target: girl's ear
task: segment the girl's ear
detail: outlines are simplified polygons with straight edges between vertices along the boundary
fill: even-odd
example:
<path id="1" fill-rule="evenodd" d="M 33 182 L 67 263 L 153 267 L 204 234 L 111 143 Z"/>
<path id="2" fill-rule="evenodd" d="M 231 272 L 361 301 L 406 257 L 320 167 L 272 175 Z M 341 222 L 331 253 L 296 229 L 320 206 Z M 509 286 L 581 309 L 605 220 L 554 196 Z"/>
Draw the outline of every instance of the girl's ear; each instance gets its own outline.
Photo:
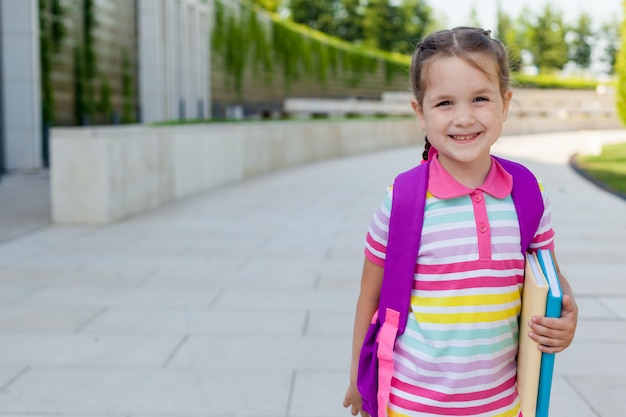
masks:
<path id="1" fill-rule="evenodd" d="M 503 97 L 503 101 L 502 120 L 503 122 L 507 120 L 509 107 L 510 105 L 513 93 L 510 89 L 505 92 L 505 93 Z"/>
<path id="2" fill-rule="evenodd" d="M 425 131 L 425 123 L 424 118 L 423 111 L 421 106 L 416 99 L 412 99 L 411 102 L 411 106 L 419 121 L 421 129 Z"/>

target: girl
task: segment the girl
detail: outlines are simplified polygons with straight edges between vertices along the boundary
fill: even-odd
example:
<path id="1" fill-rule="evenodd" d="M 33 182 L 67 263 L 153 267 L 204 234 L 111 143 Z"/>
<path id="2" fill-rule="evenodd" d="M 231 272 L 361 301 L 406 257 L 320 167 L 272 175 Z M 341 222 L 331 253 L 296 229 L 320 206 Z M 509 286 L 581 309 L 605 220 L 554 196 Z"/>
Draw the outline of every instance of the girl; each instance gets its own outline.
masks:
<path id="1" fill-rule="evenodd" d="M 428 185 L 421 242 L 418 253 L 408 324 L 393 346 L 393 374 L 387 408 L 387 416 L 521 416 L 516 384 L 516 360 L 521 289 L 523 282 L 524 259 L 520 249 L 516 212 L 511 198 L 512 176 L 491 156 L 490 149 L 500 136 L 512 96 L 506 50 L 502 43 L 490 37 L 490 32 L 481 29 L 461 27 L 432 33 L 418 45 L 411 64 L 411 79 L 414 96 L 411 105 L 427 138 L 424 159 L 430 160 Z M 390 213 L 393 206 L 393 192 L 390 188 L 368 231 L 360 294 L 357 302 L 350 381 L 344 402 L 353 415 L 367 416 L 356 384 L 359 356 L 365 334 L 378 304 L 384 268 Z M 532 317 L 530 337 L 547 353 L 559 352 L 569 346 L 574 336 L 578 313 L 571 289 L 565 277 L 560 275 L 564 295 L 561 318 Z M 554 249 L 550 202 L 542 188 L 544 212 L 530 249 Z M 462 316 L 464 320 L 445 320 L 445 318 Z"/>

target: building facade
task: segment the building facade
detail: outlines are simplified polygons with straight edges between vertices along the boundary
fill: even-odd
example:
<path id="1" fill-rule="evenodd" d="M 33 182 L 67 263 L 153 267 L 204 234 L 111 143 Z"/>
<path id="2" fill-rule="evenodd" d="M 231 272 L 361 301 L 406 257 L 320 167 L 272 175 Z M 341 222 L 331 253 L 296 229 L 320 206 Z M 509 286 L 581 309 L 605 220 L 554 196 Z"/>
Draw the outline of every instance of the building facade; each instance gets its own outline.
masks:
<path id="1" fill-rule="evenodd" d="M 147 123 L 169 120 L 207 119 L 211 114 L 211 103 L 209 98 L 210 84 L 210 50 L 211 2 L 198 0 L 138 0 L 139 34 L 139 76 L 141 111 L 142 122 Z"/>
<path id="2" fill-rule="evenodd" d="M 48 166 L 48 128 L 55 126 L 106 125 L 112 124 L 208 118 L 211 114 L 210 89 L 210 41 L 212 0 L 0 0 L 0 172 L 34 170 Z"/>
<path id="3" fill-rule="evenodd" d="M 0 156 L 1 154 L 0 167 L 1 171 L 14 170 L 31 170 L 42 166 L 40 82 L 38 15 L 38 0 L 0 0 Z"/>

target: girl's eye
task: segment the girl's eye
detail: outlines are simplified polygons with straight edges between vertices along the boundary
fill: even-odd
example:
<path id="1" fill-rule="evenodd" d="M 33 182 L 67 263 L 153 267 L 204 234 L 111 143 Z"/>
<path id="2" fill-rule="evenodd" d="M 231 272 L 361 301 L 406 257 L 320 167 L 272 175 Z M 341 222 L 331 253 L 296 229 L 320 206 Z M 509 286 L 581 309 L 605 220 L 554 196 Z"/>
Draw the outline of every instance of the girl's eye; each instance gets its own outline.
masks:
<path id="1" fill-rule="evenodd" d="M 444 106 L 448 106 L 452 104 L 452 102 L 450 101 L 442 101 L 437 104 L 437 107 Z"/>
<path id="2" fill-rule="evenodd" d="M 478 97 L 474 100 L 478 102 L 485 101 L 487 101 L 490 100 L 486 97 Z"/>

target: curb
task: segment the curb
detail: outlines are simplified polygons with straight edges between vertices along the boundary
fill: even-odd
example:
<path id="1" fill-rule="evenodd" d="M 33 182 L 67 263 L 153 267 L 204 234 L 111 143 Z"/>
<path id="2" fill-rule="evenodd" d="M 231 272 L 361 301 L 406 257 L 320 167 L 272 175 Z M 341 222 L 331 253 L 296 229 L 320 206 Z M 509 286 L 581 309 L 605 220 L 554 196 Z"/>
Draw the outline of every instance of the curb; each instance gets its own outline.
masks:
<path id="1" fill-rule="evenodd" d="M 581 154 L 575 153 L 570 157 L 569 162 L 570 167 L 577 173 L 582 177 L 593 184 L 599 188 L 616 196 L 626 201 L 626 193 L 614 190 L 592 176 L 586 171 L 578 165 L 577 157 Z"/>

